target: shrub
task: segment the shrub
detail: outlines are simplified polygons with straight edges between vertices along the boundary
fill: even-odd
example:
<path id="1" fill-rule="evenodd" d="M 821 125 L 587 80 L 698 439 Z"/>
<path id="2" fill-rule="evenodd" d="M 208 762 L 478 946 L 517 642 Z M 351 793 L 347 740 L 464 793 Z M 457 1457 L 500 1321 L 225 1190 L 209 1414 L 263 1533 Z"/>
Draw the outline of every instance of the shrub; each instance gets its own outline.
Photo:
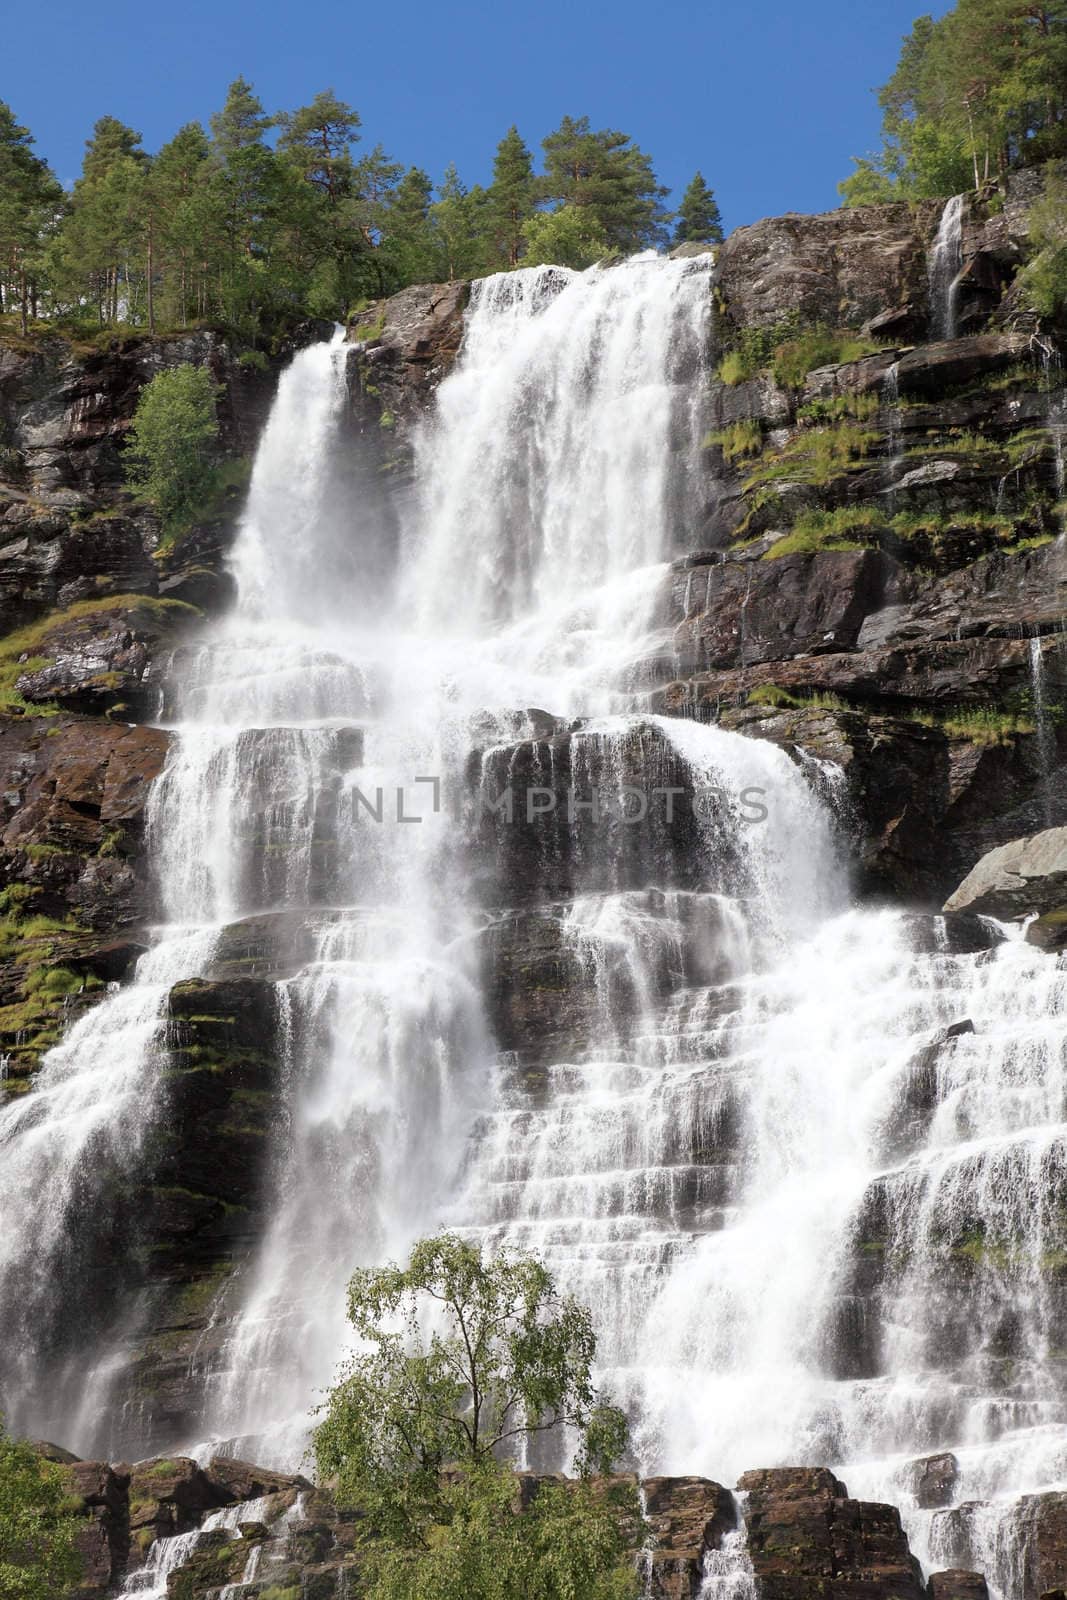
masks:
<path id="1" fill-rule="evenodd" d="M 217 388 L 206 368 L 184 364 L 158 373 L 140 393 L 124 457 L 126 476 L 157 508 L 165 527 L 171 527 L 193 513 L 209 485 L 219 432 L 215 406 Z"/>
<path id="2" fill-rule="evenodd" d="M 74 1544 L 76 1526 L 66 1494 L 62 1469 L 41 1457 L 29 1444 L 11 1439 L 0 1426 L 0 1596 L 5 1600 L 55 1600 L 70 1589 L 81 1571 Z"/>

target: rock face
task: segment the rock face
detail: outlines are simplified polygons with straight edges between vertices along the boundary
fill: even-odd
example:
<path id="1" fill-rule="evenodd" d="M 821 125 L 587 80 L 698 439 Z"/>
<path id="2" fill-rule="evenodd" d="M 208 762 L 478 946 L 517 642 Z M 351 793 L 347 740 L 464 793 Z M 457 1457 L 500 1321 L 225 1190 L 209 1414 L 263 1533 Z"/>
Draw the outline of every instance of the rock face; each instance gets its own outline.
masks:
<path id="1" fill-rule="evenodd" d="M 744 1501 L 750 1555 L 762 1600 L 809 1600 L 816 1595 L 831 1600 L 851 1600 L 860 1596 L 900 1600 L 926 1600 L 920 1567 L 911 1553 L 895 1507 L 851 1500 L 844 1485 L 825 1469 L 776 1469 L 745 1473 L 737 1484 Z"/>
<path id="2" fill-rule="evenodd" d="M 926 249 L 940 210 L 936 203 L 921 206 L 915 215 L 906 204 L 835 211 L 816 216 L 789 214 L 736 230 L 720 249 L 718 281 L 729 319 L 738 327 L 774 327 L 792 315 L 806 322 L 858 326 L 890 310 L 901 308 L 901 327 L 907 314 L 913 327 L 923 324 L 926 314 Z"/>
<path id="3" fill-rule="evenodd" d="M 648 1594 L 651 1600 L 693 1600 L 701 1592 L 705 1555 L 720 1548 L 724 1536 L 737 1526 L 738 1518 L 733 1496 L 724 1487 L 703 1478 L 657 1478 L 645 1479 L 642 1485 L 645 1515 L 650 1529 L 652 1547 L 648 1567 Z"/>
<path id="4" fill-rule="evenodd" d="M 225 981 L 188 980 L 170 992 L 166 1021 L 166 1107 L 158 1119 L 153 1166 L 127 1194 L 132 1217 L 136 1217 L 131 1266 L 134 1277 L 150 1294 L 126 1378 L 129 1402 L 138 1402 L 152 1419 L 149 1444 L 187 1435 L 195 1417 L 199 1391 L 193 1360 L 209 1362 L 224 1331 L 218 1325 L 234 1271 L 246 1263 L 264 1228 L 269 1137 L 277 1121 L 280 1064 L 275 991 L 271 983 L 241 977 Z M 236 1476 L 230 1499 L 244 1497 L 245 1477 Z"/>
<path id="5" fill-rule="evenodd" d="M 5 1089 L 9 1094 L 23 1088 L 43 1049 L 55 1041 L 63 1024 L 104 991 L 104 984 L 125 975 L 144 946 L 144 925 L 153 914 L 152 890 L 144 853 L 145 810 L 150 784 L 163 768 L 170 737 L 160 730 L 82 719 L 25 717 L 0 721 L 0 869 L 6 882 L 3 954 L 0 958 L 0 1048 L 9 1056 Z M 35 982 L 43 974 L 57 975 L 48 983 Z"/>
<path id="6" fill-rule="evenodd" d="M 205 1468 L 185 1457 L 152 1459 L 115 1470 L 95 1461 L 68 1465 L 72 1493 L 80 1497 L 90 1520 L 85 1545 L 100 1557 L 79 1593 L 79 1600 L 96 1600 L 142 1564 L 152 1541 L 197 1532 L 210 1514 L 226 1509 L 225 1526 L 205 1530 L 191 1540 L 166 1580 L 169 1600 L 215 1600 L 227 1584 L 239 1583 L 248 1600 L 275 1600 L 289 1594 L 334 1600 L 359 1571 L 359 1512 L 338 1507 L 329 1492 L 299 1476 L 266 1471 L 236 1459 L 214 1457 Z M 813 1468 L 749 1472 L 739 1483 L 749 1558 L 741 1541 L 728 1563 L 741 1579 L 749 1559 L 765 1600 L 928 1600 L 892 1507 L 849 1500 L 843 1486 L 830 1473 Z M 650 1600 L 698 1600 L 708 1555 L 723 1560 L 724 1542 L 739 1526 L 737 1501 L 727 1489 L 707 1479 L 660 1477 L 640 1484 L 649 1537 L 636 1556 Z M 985 1582 L 972 1572 L 939 1573 L 929 1593 L 933 1600 L 982 1600 Z M 518 1480 L 520 1506 L 531 1504 L 541 1480 L 524 1473 Z"/>

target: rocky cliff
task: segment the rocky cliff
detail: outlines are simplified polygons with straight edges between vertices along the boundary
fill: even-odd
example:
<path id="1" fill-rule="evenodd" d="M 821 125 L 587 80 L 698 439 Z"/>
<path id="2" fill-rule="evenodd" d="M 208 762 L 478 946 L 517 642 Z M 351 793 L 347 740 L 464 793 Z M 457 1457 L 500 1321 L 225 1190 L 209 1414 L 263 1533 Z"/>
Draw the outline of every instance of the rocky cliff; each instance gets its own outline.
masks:
<path id="1" fill-rule="evenodd" d="M 993 936 L 971 913 L 993 904 L 965 894 L 936 933 L 929 917 L 988 852 L 1067 824 L 1064 618 L 1067 614 L 1063 388 L 1050 343 L 1017 307 L 1012 278 L 1026 254 L 1027 187 L 1015 186 L 996 208 L 973 208 L 964 230 L 953 339 L 935 339 L 931 254 L 939 207 L 892 207 L 770 220 L 739 231 L 722 247 L 714 275 L 714 371 L 706 375 L 698 516 L 677 530 L 677 554 L 658 601 L 659 644 L 631 686 L 647 710 L 719 722 L 844 774 L 832 797 L 862 895 L 912 905 L 932 947 L 983 949 Z M 140 386 L 165 364 L 205 363 L 218 381 L 225 448 L 236 463 L 250 455 L 282 359 L 242 363 L 216 335 L 199 333 L 99 349 L 52 339 L 0 343 L 0 860 L 3 870 L 0 1035 L 5 1095 L 30 1094 L 39 1057 L 98 995 L 127 976 L 159 911 L 145 844 L 151 786 L 167 760 L 167 680 L 186 669 L 201 621 L 224 611 L 232 590 L 225 559 L 240 503 L 239 484 L 174 544 L 122 485 L 121 445 Z M 285 916 L 256 918 L 227 931 L 208 973 L 171 991 L 162 1046 L 168 1113 L 148 1162 L 106 1175 L 107 1205 L 84 1217 L 68 1270 L 92 1289 L 83 1326 L 51 1329 L 40 1355 L 67 1373 L 119 1301 L 137 1309 L 125 1396 L 141 1448 L 160 1449 L 187 1432 L 227 1286 L 263 1229 L 265 1152 L 282 1064 L 271 980 L 298 965 L 307 925 Z M 109 1592 L 130 1560 L 130 1536 L 187 1532 L 212 1511 L 266 1493 L 289 1518 L 282 1529 L 211 1529 L 171 1593 L 204 1600 L 238 1578 L 255 1547 L 282 1590 L 297 1572 L 313 1594 L 334 1594 L 351 1542 L 342 1513 L 296 1480 L 226 1484 L 179 1461 L 172 1472 L 70 1463 L 92 1532 L 95 1593 Z M 480 825 L 469 838 L 470 868 L 489 916 L 481 950 L 498 1042 L 528 1087 L 593 1010 L 592 977 L 559 940 L 574 866 L 546 820 L 496 839 Z M 831 1473 L 750 1472 L 740 1484 L 752 1560 L 766 1600 L 924 1594 L 894 1510 L 852 1500 Z M 354 471 L 384 517 L 399 517 L 417 425 L 461 344 L 467 285 L 413 288 L 358 315 L 350 327 L 346 436 Z M 724 1490 L 670 1481 L 645 1487 L 659 1540 L 652 1594 L 695 1596 L 704 1552 L 720 1534 Z M 551 770 L 565 788 L 581 731 L 534 712 L 491 759 L 510 772 Z M 1067 1586 L 1062 1505 L 1035 1510 L 1041 1529 L 1039 1594 Z M 983 1594 L 961 1518 L 958 1568 L 930 1580 L 933 1600 Z M 694 858 L 691 822 L 682 817 L 652 843 L 683 889 Z M 877 1301 L 879 1220 L 874 1202 L 849 1304 Z M 670 752 L 653 733 L 632 748 L 633 771 L 683 784 Z M 1011 911 L 1041 910 L 1045 944 L 1061 940 L 1058 881 L 1041 902 L 1017 889 Z M 916 1065 L 914 1116 L 930 1117 L 935 1058 Z M 619 881 L 640 890 L 648 835 L 635 836 Z M 708 1173 L 732 1159 L 728 1126 L 716 1148 L 698 1153 Z M 270 871 L 267 831 L 247 843 L 254 870 Z M 340 824 L 324 810 L 315 842 L 328 855 Z M 858 1334 L 847 1357 L 860 1372 L 874 1363 Z M 615 992 L 621 1028 L 629 1010 L 623 972 Z M 472 787 L 494 777 L 474 761 Z"/>

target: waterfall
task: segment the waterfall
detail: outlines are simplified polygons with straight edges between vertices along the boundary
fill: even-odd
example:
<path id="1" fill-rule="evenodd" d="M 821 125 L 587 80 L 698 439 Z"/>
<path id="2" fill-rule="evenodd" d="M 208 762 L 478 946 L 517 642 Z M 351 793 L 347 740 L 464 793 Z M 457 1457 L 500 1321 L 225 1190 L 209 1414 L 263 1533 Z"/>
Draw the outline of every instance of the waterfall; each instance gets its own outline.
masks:
<path id="1" fill-rule="evenodd" d="M 931 326 L 932 335 L 937 339 L 950 340 L 956 337 L 956 312 L 958 293 L 958 280 L 963 263 L 962 246 L 962 225 L 967 196 L 960 194 L 948 200 L 942 212 L 930 259 L 928 272 Z"/>
<path id="2" fill-rule="evenodd" d="M 1056 740 L 1050 717 L 1045 688 L 1044 643 L 1038 635 L 1030 640 L 1030 661 L 1031 695 L 1041 774 L 1041 797 L 1045 826 L 1052 826 L 1054 814 L 1052 787 L 1052 773 L 1056 758 Z"/>
<path id="3" fill-rule="evenodd" d="M 445 1222 L 482 1241 L 534 1247 L 596 1317 L 603 1381 L 628 1408 L 641 1472 L 700 1473 L 732 1486 L 743 1469 L 804 1462 L 832 1466 L 856 1496 L 895 1501 L 925 1562 L 949 1547 L 968 1504 L 970 1549 L 986 1551 L 996 1600 L 1020 1600 L 1011 1579 L 1021 1497 L 1067 1482 L 1067 1412 L 1057 1334 L 1067 1237 L 1067 964 L 992 926 L 958 939 L 941 920 L 852 906 L 836 821 L 815 764 L 714 726 L 648 715 L 643 694 L 666 652 L 658 606 L 667 567 L 695 526 L 710 303 L 708 261 L 645 257 L 581 274 L 539 267 L 475 284 L 459 359 L 416 438 L 414 487 L 397 528 L 352 490 L 344 344 L 338 338 L 299 353 L 283 377 L 259 450 L 236 548 L 237 610 L 182 654 L 169 702 L 176 743 L 150 800 L 149 836 L 166 922 L 132 985 L 87 1014 L 48 1058 L 32 1095 L 6 1111 L 0 1287 L 26 1327 L 17 1367 L 27 1425 L 85 1447 L 137 1309 L 100 1341 L 97 1383 L 46 1391 L 33 1364 L 42 1329 L 77 1307 L 76 1265 L 62 1269 L 69 1220 L 93 1195 L 101 1154 L 133 1173 L 159 1116 L 160 1019 L 175 979 L 206 971 L 242 917 L 302 930 L 277 989 L 283 1102 L 271 1151 L 269 1224 L 214 1323 L 197 1436 L 174 1445 L 217 1447 L 285 1465 L 300 1461 L 311 1406 L 346 1349 L 343 1289 L 354 1266 L 402 1256 L 416 1237 Z M 754 1582 L 742 1538 L 708 1559 L 704 1596 L 749 1597 Z M 951 1449 L 960 1467 L 950 1506 L 920 1508 L 915 1459 Z M 935 263 L 957 247 L 962 200 L 945 210 Z M 529 1002 L 542 1026 L 506 1041 L 510 1005 Z"/>

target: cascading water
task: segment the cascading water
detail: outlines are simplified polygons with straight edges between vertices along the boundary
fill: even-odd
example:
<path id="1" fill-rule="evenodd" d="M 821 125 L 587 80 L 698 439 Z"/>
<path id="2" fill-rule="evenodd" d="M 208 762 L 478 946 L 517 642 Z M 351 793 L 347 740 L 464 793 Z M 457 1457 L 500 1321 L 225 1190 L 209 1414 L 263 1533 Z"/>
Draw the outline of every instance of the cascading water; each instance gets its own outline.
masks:
<path id="1" fill-rule="evenodd" d="M 936 339 L 950 340 L 956 337 L 958 279 L 963 264 L 962 243 L 962 226 L 967 196 L 960 194 L 949 199 L 942 212 L 930 259 L 928 278 L 932 334 Z"/>
<path id="2" fill-rule="evenodd" d="M 415 508 L 401 538 L 357 506 L 338 457 L 346 356 L 339 341 L 303 352 L 285 374 L 259 453 L 236 556 L 239 608 L 181 663 L 176 749 L 153 795 L 151 833 L 169 925 L 132 986 L 87 1016 L 48 1060 L 36 1094 L 3 1115 L 21 1176 L 4 1196 L 18 1222 L 0 1247 L 6 1301 L 61 1260 L 64 1223 L 91 1184 L 99 1127 L 133 1166 L 153 1117 L 159 1019 L 169 982 L 208 967 L 225 925 L 254 912 L 311 940 L 278 984 L 286 1109 L 273 1156 L 271 1222 L 203 1370 L 202 1436 L 283 1465 L 300 1454 L 308 1409 L 344 1349 L 343 1286 L 354 1265 L 402 1254 L 413 1237 L 445 1221 L 487 1241 L 531 1244 L 595 1311 L 605 1380 L 631 1409 L 636 1462 L 644 1471 L 701 1472 L 731 1485 L 743 1469 L 802 1461 L 834 1466 L 854 1494 L 897 1501 L 924 1560 L 961 1548 L 960 1513 L 919 1509 L 914 1459 L 951 1448 L 960 1462 L 953 1504 L 988 1503 L 966 1519 L 970 1554 L 987 1562 L 998 1600 L 1019 1600 L 1010 1573 L 1027 1536 L 1019 1496 L 1067 1482 L 1067 1416 L 1055 1333 L 1067 1232 L 1060 1201 L 1067 1178 L 1067 975 L 1062 962 L 992 931 L 955 950 L 940 923 L 851 907 L 832 817 L 806 770 L 770 744 L 645 712 L 641 699 L 666 653 L 655 633 L 658 595 L 696 484 L 709 304 L 707 262 L 640 258 L 613 269 L 523 271 L 475 285 L 461 358 L 417 444 Z M 485 953 L 507 938 L 516 902 L 569 974 L 546 1059 L 494 1054 Z M 707 1598 L 753 1594 L 743 1539 L 708 1561 Z M 655 798 L 637 827 L 556 802 L 597 788 L 619 802 Z M 76 1446 L 75 1407 L 29 1416 Z M 45 1185 L 51 1233 L 17 1207 Z M 54 1309 L 42 1290 L 24 1299 L 28 1327 Z M 431 777 L 467 804 L 434 809 Z M 526 827 L 522 794 L 532 785 L 546 801 Z M 102 1351 L 96 1405 L 118 1354 Z"/>

